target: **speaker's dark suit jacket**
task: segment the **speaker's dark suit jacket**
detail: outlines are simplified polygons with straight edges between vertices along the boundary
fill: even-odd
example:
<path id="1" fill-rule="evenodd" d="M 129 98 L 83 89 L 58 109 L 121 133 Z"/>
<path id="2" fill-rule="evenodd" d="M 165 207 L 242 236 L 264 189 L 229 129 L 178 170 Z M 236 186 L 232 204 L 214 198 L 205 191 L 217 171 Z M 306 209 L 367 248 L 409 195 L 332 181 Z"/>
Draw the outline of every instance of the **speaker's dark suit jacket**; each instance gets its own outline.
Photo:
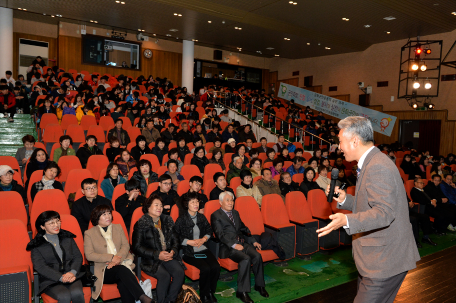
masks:
<path id="1" fill-rule="evenodd" d="M 211 214 L 211 224 L 213 229 L 216 236 L 221 242 L 219 256 L 221 258 L 228 258 L 232 249 L 233 251 L 232 245 L 237 244 L 241 244 L 237 239 L 238 237 L 244 239 L 246 243 L 252 244 L 256 241 L 251 235 L 250 230 L 244 224 L 241 219 L 239 214 L 236 210 L 232 209 L 232 214 L 235 222 L 235 226 L 231 221 L 228 216 L 221 208 Z"/>

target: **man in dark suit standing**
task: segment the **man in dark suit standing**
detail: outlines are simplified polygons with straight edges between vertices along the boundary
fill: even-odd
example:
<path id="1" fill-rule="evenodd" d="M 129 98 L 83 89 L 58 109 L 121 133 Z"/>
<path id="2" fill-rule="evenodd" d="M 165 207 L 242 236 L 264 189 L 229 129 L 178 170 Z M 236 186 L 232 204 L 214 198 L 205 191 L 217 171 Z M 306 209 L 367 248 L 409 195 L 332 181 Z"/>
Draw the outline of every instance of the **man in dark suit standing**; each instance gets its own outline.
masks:
<path id="1" fill-rule="evenodd" d="M 389 158 L 374 146 L 374 140 L 372 124 L 367 118 L 352 116 L 340 121 L 338 125 L 341 130 L 339 134 L 340 144 L 339 148 L 343 151 L 346 161 L 358 161 L 358 179 L 355 196 L 349 195 L 336 186 L 335 193 L 341 193 L 339 197 L 334 199 L 338 202 L 338 208 L 352 211 L 352 214 L 337 213 L 330 216 L 332 222 L 325 227 L 317 230 L 320 237 L 340 228 L 344 227 L 347 233 L 352 236 L 353 256 L 359 273 L 358 280 L 358 291 L 354 303 L 367 302 L 371 303 L 380 302 L 389 303 L 393 302 L 408 271 L 416 267 L 416 262 L 420 259 L 413 235 L 408 213 L 406 192 L 401 177 L 397 168 Z M 329 194 L 329 185 L 325 193 Z"/>
<path id="2" fill-rule="evenodd" d="M 263 268 L 263 261 L 261 255 L 256 249 L 261 250 L 261 246 L 252 236 L 249 229 L 243 223 L 238 212 L 233 209 L 234 205 L 234 196 L 229 190 L 221 193 L 219 197 L 221 208 L 211 214 L 211 224 L 216 236 L 221 241 L 219 256 L 221 258 L 229 258 L 238 264 L 238 289 L 236 296 L 246 303 L 253 303 L 248 294 L 251 288 L 250 281 L 250 270 L 251 264 L 255 277 L 255 290 L 259 292 L 263 297 L 270 297 L 265 288 Z"/>

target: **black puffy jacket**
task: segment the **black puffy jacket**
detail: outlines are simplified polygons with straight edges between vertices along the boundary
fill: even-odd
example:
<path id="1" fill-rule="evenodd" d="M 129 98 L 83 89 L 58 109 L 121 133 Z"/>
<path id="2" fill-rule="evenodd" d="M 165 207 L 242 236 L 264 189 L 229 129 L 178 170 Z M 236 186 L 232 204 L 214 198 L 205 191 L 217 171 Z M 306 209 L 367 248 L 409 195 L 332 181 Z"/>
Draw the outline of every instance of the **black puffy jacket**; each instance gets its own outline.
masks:
<path id="1" fill-rule="evenodd" d="M 180 244 L 185 240 L 183 239 L 193 240 L 193 229 L 195 225 L 188 212 L 180 214 L 175 224 L 175 230 L 177 234 Z M 212 236 L 213 232 L 211 227 L 208 221 L 205 216 L 197 212 L 197 221 L 196 225 L 197 225 L 200 231 L 200 239 L 206 235 Z M 182 247 L 184 255 L 193 257 L 194 253 L 193 246 L 187 245 Z"/>
<path id="2" fill-rule="evenodd" d="M 135 255 L 142 257 L 141 266 L 142 270 L 149 275 L 155 274 L 162 261 L 159 258 L 160 252 L 163 251 L 160 240 L 159 231 L 154 226 L 153 220 L 151 216 L 147 214 L 145 214 L 135 223 L 132 238 L 132 244 L 131 248 Z M 162 214 L 160 217 L 162 231 L 164 235 L 167 251 L 174 250 L 173 260 L 181 261 L 178 252 L 179 244 L 177 235 L 174 229 L 174 224 L 173 220 L 170 216 Z"/>

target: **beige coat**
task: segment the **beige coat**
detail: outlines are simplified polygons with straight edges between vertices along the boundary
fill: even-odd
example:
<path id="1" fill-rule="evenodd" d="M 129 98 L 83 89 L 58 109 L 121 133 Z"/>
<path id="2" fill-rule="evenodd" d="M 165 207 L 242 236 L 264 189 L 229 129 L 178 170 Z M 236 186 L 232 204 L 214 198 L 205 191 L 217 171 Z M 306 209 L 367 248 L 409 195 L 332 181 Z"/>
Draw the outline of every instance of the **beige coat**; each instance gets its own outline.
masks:
<path id="1" fill-rule="evenodd" d="M 88 261 L 93 261 L 95 264 L 94 274 L 98 279 L 95 283 L 92 293 L 92 297 L 95 301 L 99 297 L 103 284 L 104 274 L 106 267 L 106 262 L 110 262 L 114 256 L 114 255 L 107 253 L 107 246 L 106 241 L 103 237 L 98 226 L 95 226 L 85 232 L 84 237 L 84 252 Z M 129 253 L 130 246 L 121 225 L 119 224 L 112 224 L 112 238 L 117 251 L 117 255 L 121 257 L 121 262 L 127 258 L 133 260 L 133 255 Z M 134 263 L 130 268 L 134 269 Z M 117 266 L 123 266 L 122 264 Z"/>
<path id="2" fill-rule="evenodd" d="M 246 189 L 242 184 L 238 186 L 236 190 L 236 198 L 238 198 L 244 196 L 250 196 L 254 198 L 257 202 L 261 209 L 262 197 L 262 196 L 257 186 L 255 184 L 252 188 Z"/>

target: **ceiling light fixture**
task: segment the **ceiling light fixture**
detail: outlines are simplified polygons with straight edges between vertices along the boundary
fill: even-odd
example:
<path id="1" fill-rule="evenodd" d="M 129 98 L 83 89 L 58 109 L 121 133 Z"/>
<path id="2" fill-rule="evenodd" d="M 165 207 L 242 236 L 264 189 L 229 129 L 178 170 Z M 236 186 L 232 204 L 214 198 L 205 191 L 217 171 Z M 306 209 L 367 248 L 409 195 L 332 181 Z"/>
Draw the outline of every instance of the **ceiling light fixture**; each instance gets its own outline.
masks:
<path id="1" fill-rule="evenodd" d="M 289 4 L 293 4 L 293 1 L 289 1 Z"/>
<path id="2" fill-rule="evenodd" d="M 94 23 L 98 23 L 98 21 L 94 21 Z"/>
<path id="3" fill-rule="evenodd" d="M 386 31 L 385 32 L 386 34 L 390 34 L 392 32 Z"/>
<path id="4" fill-rule="evenodd" d="M 50 16 L 54 18 L 56 16 L 52 15 Z"/>
<path id="5" fill-rule="evenodd" d="M 279 57 L 281 55 L 275 54 L 275 57 Z"/>
<path id="6" fill-rule="evenodd" d="M 430 89 L 432 88 L 432 84 L 430 82 L 426 82 L 425 85 L 425 89 L 429 90 Z"/>
<path id="7" fill-rule="evenodd" d="M 121 4 L 125 4 L 125 2 L 121 1 Z"/>
<path id="8" fill-rule="evenodd" d="M 310 43 L 307 43 L 307 45 L 310 45 Z"/>
<path id="9" fill-rule="evenodd" d="M 411 106 L 412 108 L 417 109 L 418 108 L 418 104 L 416 102 L 412 102 Z"/>
<path id="10" fill-rule="evenodd" d="M 260 51 L 255 51 L 259 54 L 262 54 L 262 52 Z"/>
<path id="11" fill-rule="evenodd" d="M 455 15 L 456 15 L 456 12 L 453 12 L 450 14 Z"/>
<path id="12" fill-rule="evenodd" d="M 284 38 L 284 40 L 288 41 L 292 40 L 289 38 Z"/>
<path id="13" fill-rule="evenodd" d="M 18 10 L 22 10 L 22 8 L 18 8 Z"/>
<path id="14" fill-rule="evenodd" d="M 414 71 L 417 71 L 419 68 L 418 64 L 416 62 L 411 65 L 411 69 Z"/>
<path id="15" fill-rule="evenodd" d="M 389 21 L 397 19 L 393 16 L 387 16 L 389 17 L 385 17 L 382 19 Z"/>
<path id="16" fill-rule="evenodd" d="M 213 22 L 209 20 L 208 23 L 212 23 Z"/>
<path id="17" fill-rule="evenodd" d="M 156 34 L 153 34 L 153 36 L 156 36 Z"/>
<path id="18" fill-rule="evenodd" d="M 330 50 L 332 48 L 328 47 L 325 47 L 326 50 Z"/>
<path id="19" fill-rule="evenodd" d="M 420 66 L 420 70 L 424 72 L 425 71 L 427 70 L 427 67 L 425 63 L 424 63 Z"/>
<path id="20" fill-rule="evenodd" d="M 273 50 L 275 48 L 271 47 L 268 47 L 265 49 L 269 50 Z"/>
<path id="21" fill-rule="evenodd" d="M 416 89 L 420 88 L 420 84 L 419 81 L 415 80 L 413 83 L 413 88 Z"/>
<path id="22" fill-rule="evenodd" d="M 293 5 L 297 5 L 298 3 L 297 2 L 293 2 Z"/>
<path id="23" fill-rule="evenodd" d="M 173 32 L 177 32 L 179 30 L 175 29 L 170 29 L 169 31 Z"/>
<path id="24" fill-rule="evenodd" d="M 198 40 L 196 39 L 192 39 L 193 42 L 198 42 Z"/>
<path id="25" fill-rule="evenodd" d="M 120 1 L 116 1 L 116 3 L 120 3 Z"/>
<path id="26" fill-rule="evenodd" d="M 367 24 L 363 26 L 366 28 L 370 28 L 372 26 L 368 24 Z"/>
<path id="27" fill-rule="evenodd" d="M 342 18 L 343 21 L 349 21 L 349 18 Z"/>
<path id="28" fill-rule="evenodd" d="M 28 10 L 24 8 L 23 10 L 26 11 Z"/>
<path id="29" fill-rule="evenodd" d="M 171 37 L 171 34 L 166 34 L 167 37 Z"/>

